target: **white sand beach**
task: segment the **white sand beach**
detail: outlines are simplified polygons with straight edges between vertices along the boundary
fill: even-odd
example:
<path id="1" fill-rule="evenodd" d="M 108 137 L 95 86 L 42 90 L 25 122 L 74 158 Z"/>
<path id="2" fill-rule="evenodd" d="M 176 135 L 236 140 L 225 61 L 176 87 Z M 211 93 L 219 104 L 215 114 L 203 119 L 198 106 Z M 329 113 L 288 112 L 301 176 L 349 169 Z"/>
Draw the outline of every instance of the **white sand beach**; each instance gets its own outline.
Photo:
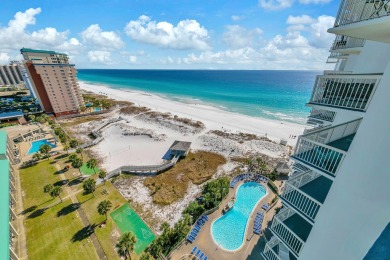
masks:
<path id="1" fill-rule="evenodd" d="M 187 104 L 163 98 L 159 96 L 148 93 L 143 93 L 135 91 L 113 89 L 105 86 L 88 84 L 84 82 L 80 81 L 80 87 L 85 90 L 100 94 L 104 93 L 109 97 L 118 100 L 130 101 L 138 105 L 147 107 L 160 112 L 169 112 L 179 116 L 201 121 L 205 124 L 207 129 L 226 129 L 233 132 L 237 131 L 245 133 L 251 133 L 261 135 L 267 134 L 267 137 L 279 142 L 282 137 L 287 140 L 290 145 L 295 145 L 297 139 L 290 139 L 289 136 L 293 135 L 297 136 L 303 133 L 304 126 L 302 125 L 248 116 L 223 110 L 210 106 L 198 104 Z"/>
<path id="2" fill-rule="evenodd" d="M 111 171 L 125 165 L 152 165 L 161 164 L 164 160 L 164 155 L 175 140 L 192 142 L 191 151 L 203 150 L 221 154 L 227 159 L 227 163 L 219 168 L 214 177 L 215 178 L 231 172 L 238 164 L 229 158 L 249 158 L 263 153 L 274 161 L 287 160 L 291 147 L 279 144 L 282 138 L 288 141 L 289 146 L 295 145 L 296 139 L 289 138 L 290 134 L 297 136 L 303 132 L 304 126 L 295 124 L 270 120 L 243 115 L 222 110 L 214 107 L 197 104 L 187 104 L 166 99 L 156 95 L 131 91 L 113 89 L 108 87 L 80 82 L 80 87 L 84 90 L 100 94 L 116 100 L 129 101 L 137 105 L 147 107 L 154 111 L 171 114 L 172 118 L 158 117 L 150 117 L 146 113 L 136 114 L 122 114 L 117 108 L 105 115 L 103 119 L 82 123 L 73 127 L 72 131 L 78 134 L 78 139 L 87 140 L 90 131 L 107 120 L 120 117 L 124 119 L 102 129 L 101 133 L 104 138 L 101 142 L 90 148 L 93 153 L 98 155 L 101 167 Z M 172 225 L 180 218 L 181 212 L 189 202 L 195 199 L 200 190 L 200 186 L 189 183 L 185 197 L 167 206 L 156 205 L 152 201 L 148 190 L 143 183 L 144 177 L 137 177 L 130 179 L 120 180 L 116 185 L 124 197 L 142 205 L 144 209 L 155 213 L 156 221 L 156 229 L 162 221 L 166 221 Z M 204 124 L 204 128 L 197 128 L 190 125 L 173 120 L 174 115 L 196 121 L 200 121 Z M 253 134 L 258 136 L 254 139 L 246 139 L 240 134 Z M 214 130 L 218 130 L 220 134 L 215 134 Z"/>

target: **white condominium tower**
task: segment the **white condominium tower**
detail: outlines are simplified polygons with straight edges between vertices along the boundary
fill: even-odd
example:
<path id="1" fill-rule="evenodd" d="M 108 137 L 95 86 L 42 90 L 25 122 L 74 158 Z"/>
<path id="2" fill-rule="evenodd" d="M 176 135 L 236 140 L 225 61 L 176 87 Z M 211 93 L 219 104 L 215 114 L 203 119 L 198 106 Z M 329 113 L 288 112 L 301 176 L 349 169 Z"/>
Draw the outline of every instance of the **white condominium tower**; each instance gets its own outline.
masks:
<path id="1" fill-rule="evenodd" d="M 328 62 L 335 62 L 335 70 L 317 76 L 308 106 L 312 108 L 308 123 L 317 125 L 299 137 L 294 153 L 291 158 L 294 162 L 294 172 L 286 183 L 285 190 L 280 196 L 284 207 L 276 214 L 270 227 L 273 236 L 268 241 L 262 254 L 264 258 L 269 260 L 288 259 L 323 260 L 390 259 L 390 169 L 386 163 L 390 163 L 390 0 L 342 0 L 339 9 L 334 27 L 327 30 L 336 35 Z"/>

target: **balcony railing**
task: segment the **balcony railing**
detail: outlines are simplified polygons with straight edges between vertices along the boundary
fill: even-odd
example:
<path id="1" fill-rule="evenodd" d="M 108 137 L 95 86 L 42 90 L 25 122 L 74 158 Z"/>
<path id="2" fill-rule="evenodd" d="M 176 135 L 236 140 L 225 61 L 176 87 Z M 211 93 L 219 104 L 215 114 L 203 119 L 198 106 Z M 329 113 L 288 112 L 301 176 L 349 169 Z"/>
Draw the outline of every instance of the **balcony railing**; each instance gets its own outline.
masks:
<path id="1" fill-rule="evenodd" d="M 362 21 L 381 17 L 390 15 L 390 0 L 342 0 L 340 4 L 339 10 L 335 22 L 335 27 L 341 26 Z"/>
<path id="2" fill-rule="evenodd" d="M 265 245 L 265 247 L 263 253 L 263 257 L 264 255 L 267 260 L 279 260 L 281 259 L 277 253 L 275 252 L 273 248 L 276 246 L 278 246 L 280 243 L 279 239 L 277 237 L 273 236 Z"/>
<path id="3" fill-rule="evenodd" d="M 320 170 L 325 173 L 333 177 L 337 175 L 338 170 L 347 152 L 362 119 L 358 119 L 350 122 L 334 126 L 326 127 L 314 132 L 300 136 L 296 145 L 294 155 L 291 156 L 292 159 L 296 159 L 306 164 L 307 165 Z"/>
<path id="4" fill-rule="evenodd" d="M 328 58 L 326 62 L 327 63 L 337 63 L 339 59 L 347 59 L 349 55 L 349 54 L 333 52 L 332 51 Z"/>
<path id="5" fill-rule="evenodd" d="M 325 110 L 319 109 L 315 109 L 313 107 L 309 116 L 309 118 L 312 118 L 326 121 L 331 122 L 333 122 L 336 114 L 336 112 Z"/>
<path id="6" fill-rule="evenodd" d="M 286 207 L 282 209 L 281 209 L 279 213 L 278 214 L 274 216 L 273 221 L 271 226 L 271 230 L 274 234 L 278 236 L 280 240 L 281 240 L 288 246 L 290 250 L 298 256 L 303 248 L 305 241 L 303 240 L 294 233 L 284 222 L 285 221 L 289 218 L 296 214 L 292 209 Z"/>
<path id="7" fill-rule="evenodd" d="M 364 46 L 365 40 L 363 39 L 350 37 L 342 35 L 337 35 L 335 39 L 331 48 L 331 51 L 335 51 L 345 49 L 362 47 Z"/>
<path id="8" fill-rule="evenodd" d="M 366 111 L 366 110 L 375 90 L 381 79 L 381 75 L 356 75 L 353 74 L 349 75 L 326 75 L 317 76 L 315 84 L 309 104 L 315 104 L 336 107 L 362 111 Z"/>
<path id="9" fill-rule="evenodd" d="M 339 75 L 352 74 L 352 72 L 350 71 L 341 71 L 329 70 L 325 70 L 324 73 L 324 75 Z"/>
<path id="10" fill-rule="evenodd" d="M 300 211 L 306 217 L 312 222 L 314 222 L 316 216 L 322 204 L 322 203 L 311 197 L 307 194 L 301 190 L 299 188 L 305 185 L 321 176 L 321 175 L 313 171 L 308 171 L 308 172 L 297 175 L 289 179 L 286 183 L 285 189 L 282 195 L 282 199 L 286 201 L 292 205 L 296 209 Z"/>
<path id="11" fill-rule="evenodd" d="M 306 127 L 304 130 L 303 134 L 307 134 L 318 130 L 324 128 L 322 127 L 326 127 L 323 125 L 319 125 L 315 127 Z"/>

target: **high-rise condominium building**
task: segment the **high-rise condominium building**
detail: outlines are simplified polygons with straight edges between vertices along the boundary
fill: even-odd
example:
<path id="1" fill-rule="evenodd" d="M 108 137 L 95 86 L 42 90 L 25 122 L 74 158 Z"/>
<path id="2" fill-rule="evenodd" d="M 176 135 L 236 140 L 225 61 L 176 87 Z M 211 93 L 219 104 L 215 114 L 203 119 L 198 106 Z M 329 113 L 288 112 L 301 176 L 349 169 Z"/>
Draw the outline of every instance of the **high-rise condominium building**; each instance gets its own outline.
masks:
<path id="1" fill-rule="evenodd" d="M 19 63 L 13 63 L 9 65 L 0 65 L 0 86 L 4 86 L 3 85 L 7 86 L 23 84 L 22 69 Z"/>
<path id="2" fill-rule="evenodd" d="M 77 72 L 74 64 L 69 64 L 67 55 L 65 54 L 52 51 L 37 50 L 22 48 L 21 53 L 24 58 L 24 64 L 33 89 L 39 100 L 41 106 L 44 111 L 48 113 L 53 113 L 57 116 L 61 116 L 71 114 L 75 114 L 79 113 L 84 103 L 77 81 Z"/>
<path id="3" fill-rule="evenodd" d="M 390 156 L 390 113 L 390 5 L 389 1 L 342 0 L 339 9 L 334 27 L 328 31 L 336 35 L 328 62 L 335 63 L 335 70 L 327 71 L 317 77 L 308 106 L 312 108 L 308 123 L 317 125 L 299 137 L 294 153 L 291 158 L 294 162 L 294 171 L 287 182 L 284 190 L 280 197 L 284 207 L 275 215 L 270 228 L 273 235 L 268 241 L 262 254 L 265 259 L 271 260 L 286 259 L 325 260 L 390 259 L 390 171 L 387 166 Z"/>

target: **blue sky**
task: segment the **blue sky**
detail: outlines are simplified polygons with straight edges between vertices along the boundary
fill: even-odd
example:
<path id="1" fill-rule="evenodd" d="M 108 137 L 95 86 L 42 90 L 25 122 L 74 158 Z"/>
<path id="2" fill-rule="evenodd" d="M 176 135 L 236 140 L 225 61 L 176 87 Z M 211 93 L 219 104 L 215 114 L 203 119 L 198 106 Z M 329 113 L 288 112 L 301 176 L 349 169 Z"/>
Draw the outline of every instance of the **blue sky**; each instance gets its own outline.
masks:
<path id="1" fill-rule="evenodd" d="M 106 1 L 96 0 L 92 1 L 72 0 L 62 1 L 52 0 L 30 1 L 0 1 L 0 63 L 6 63 L 10 60 L 21 58 L 18 51 L 22 47 L 55 50 L 68 53 L 78 68 L 146 68 L 157 69 L 162 68 L 183 69 L 321 69 L 326 68 L 325 62 L 334 36 L 327 34 L 326 30 L 332 26 L 338 9 L 339 1 L 333 0 L 211 0 L 207 1 L 177 0 L 114 0 Z"/>

